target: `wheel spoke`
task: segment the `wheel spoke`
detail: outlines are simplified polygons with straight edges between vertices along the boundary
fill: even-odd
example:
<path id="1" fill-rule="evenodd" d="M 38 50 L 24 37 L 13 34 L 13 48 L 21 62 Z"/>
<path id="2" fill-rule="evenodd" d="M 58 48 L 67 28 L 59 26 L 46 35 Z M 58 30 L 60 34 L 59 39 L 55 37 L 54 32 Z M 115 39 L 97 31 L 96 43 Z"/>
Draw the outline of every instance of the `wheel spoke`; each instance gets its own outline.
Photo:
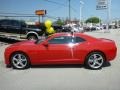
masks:
<path id="1" fill-rule="evenodd" d="M 96 63 L 94 62 L 90 65 L 93 67 L 95 67 Z"/>
<path id="2" fill-rule="evenodd" d="M 26 61 L 26 58 L 20 60 L 23 62 Z"/>
<path id="3" fill-rule="evenodd" d="M 89 63 L 91 63 L 95 61 L 93 59 L 89 59 Z"/>
<path id="4" fill-rule="evenodd" d="M 21 59 L 21 54 L 18 54 L 18 58 Z"/>
<path id="5" fill-rule="evenodd" d="M 97 57 L 97 55 L 95 54 L 93 56 L 95 60 Z"/>
<path id="6" fill-rule="evenodd" d="M 17 62 L 18 62 L 18 59 L 14 57 L 13 56 L 13 60 Z"/>
<path id="7" fill-rule="evenodd" d="M 101 66 L 101 63 L 97 61 L 96 60 L 96 64 L 99 66 Z"/>
<path id="8" fill-rule="evenodd" d="M 96 61 L 102 60 L 104 58 L 100 57 L 96 59 L 98 60 Z"/>
<path id="9" fill-rule="evenodd" d="M 17 65 L 21 64 L 20 63 L 19 60 L 16 64 Z"/>
<path id="10" fill-rule="evenodd" d="M 25 66 L 25 63 L 24 65 L 22 61 L 19 62 L 22 68 L 23 67 Z"/>

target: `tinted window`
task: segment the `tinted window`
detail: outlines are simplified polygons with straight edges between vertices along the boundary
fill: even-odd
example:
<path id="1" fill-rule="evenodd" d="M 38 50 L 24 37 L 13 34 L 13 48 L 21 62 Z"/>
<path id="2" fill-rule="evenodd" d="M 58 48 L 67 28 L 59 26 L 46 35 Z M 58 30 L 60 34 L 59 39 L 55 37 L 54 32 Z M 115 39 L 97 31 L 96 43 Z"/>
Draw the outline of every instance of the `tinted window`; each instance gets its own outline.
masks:
<path id="1" fill-rule="evenodd" d="M 63 44 L 72 43 L 72 37 L 68 36 L 59 36 L 61 37 L 56 37 L 48 41 L 50 44 Z"/>
<path id="2" fill-rule="evenodd" d="M 21 27 L 27 27 L 26 23 L 24 21 L 20 21 Z"/>
<path id="3" fill-rule="evenodd" d="M 83 42 L 86 40 L 80 37 L 75 37 L 74 39 L 74 43 L 78 43 Z"/>
<path id="4" fill-rule="evenodd" d="M 15 26 L 20 27 L 20 22 L 18 21 L 12 20 L 11 23 L 12 26 Z"/>
<path id="5" fill-rule="evenodd" d="M 3 20 L 0 20 L 0 25 L 2 21 Z"/>
<path id="6" fill-rule="evenodd" d="M 1 25 L 10 25 L 10 21 L 8 20 L 2 20 L 1 23 Z"/>

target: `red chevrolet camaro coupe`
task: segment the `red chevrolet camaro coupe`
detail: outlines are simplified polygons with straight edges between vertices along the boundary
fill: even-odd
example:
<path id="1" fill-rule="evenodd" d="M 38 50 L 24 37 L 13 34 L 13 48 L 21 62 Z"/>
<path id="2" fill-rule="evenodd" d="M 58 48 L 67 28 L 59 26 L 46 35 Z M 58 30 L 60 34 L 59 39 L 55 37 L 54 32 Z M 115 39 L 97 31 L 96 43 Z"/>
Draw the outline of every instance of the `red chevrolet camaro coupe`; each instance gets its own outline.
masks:
<path id="1" fill-rule="evenodd" d="M 29 65 L 39 65 L 58 64 L 83 64 L 89 68 L 92 69 L 99 69 L 103 66 L 104 62 L 113 60 L 115 58 L 117 50 L 116 46 L 114 41 L 107 39 L 100 38 L 96 38 L 89 36 L 85 34 L 79 33 L 56 33 L 44 40 L 30 41 L 25 41 L 16 43 L 10 46 L 5 49 L 5 62 L 7 66 L 11 66 L 15 69 L 25 69 L 29 67 L 31 66 Z"/>

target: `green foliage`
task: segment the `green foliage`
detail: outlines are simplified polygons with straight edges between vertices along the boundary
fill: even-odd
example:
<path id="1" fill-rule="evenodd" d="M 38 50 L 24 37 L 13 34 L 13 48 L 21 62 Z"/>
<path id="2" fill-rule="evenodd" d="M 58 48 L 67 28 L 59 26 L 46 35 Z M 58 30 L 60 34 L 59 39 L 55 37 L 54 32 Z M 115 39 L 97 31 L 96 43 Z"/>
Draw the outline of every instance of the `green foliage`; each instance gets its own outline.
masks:
<path id="1" fill-rule="evenodd" d="M 56 22 L 56 24 L 61 25 L 59 26 L 64 25 L 64 21 L 63 21 L 60 19 L 59 18 Z"/>
<path id="2" fill-rule="evenodd" d="M 84 22 L 89 23 L 95 23 L 96 24 L 101 22 L 101 20 L 97 17 L 91 17 L 89 18 Z"/>

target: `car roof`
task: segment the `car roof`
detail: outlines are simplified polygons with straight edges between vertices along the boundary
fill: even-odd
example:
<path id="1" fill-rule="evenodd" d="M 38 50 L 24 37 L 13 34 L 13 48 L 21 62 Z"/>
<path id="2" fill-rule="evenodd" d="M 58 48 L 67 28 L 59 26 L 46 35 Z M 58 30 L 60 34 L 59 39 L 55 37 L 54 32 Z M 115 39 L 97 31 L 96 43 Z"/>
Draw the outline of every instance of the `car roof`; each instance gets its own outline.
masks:
<path id="1" fill-rule="evenodd" d="M 19 22 L 23 22 L 25 21 L 13 19 L 0 19 L 0 21 L 15 21 Z"/>
<path id="2" fill-rule="evenodd" d="M 87 36 L 92 37 L 88 35 L 87 34 L 75 32 L 76 33 L 70 32 L 63 32 L 59 33 L 55 33 L 54 35 L 57 36 L 86 36 L 89 37 Z"/>
<path id="3" fill-rule="evenodd" d="M 72 36 L 72 34 L 67 32 L 65 33 L 61 32 L 63 33 L 56 33 L 53 35 L 58 36 L 69 36 L 67 35 Z"/>
<path id="4" fill-rule="evenodd" d="M 56 36 L 54 37 L 59 36 L 76 36 L 86 39 L 84 40 L 92 41 L 97 40 L 97 38 L 87 35 L 87 34 L 75 32 L 75 33 L 68 32 L 66 33 L 62 32 L 64 33 L 56 33 L 52 36 Z"/>

